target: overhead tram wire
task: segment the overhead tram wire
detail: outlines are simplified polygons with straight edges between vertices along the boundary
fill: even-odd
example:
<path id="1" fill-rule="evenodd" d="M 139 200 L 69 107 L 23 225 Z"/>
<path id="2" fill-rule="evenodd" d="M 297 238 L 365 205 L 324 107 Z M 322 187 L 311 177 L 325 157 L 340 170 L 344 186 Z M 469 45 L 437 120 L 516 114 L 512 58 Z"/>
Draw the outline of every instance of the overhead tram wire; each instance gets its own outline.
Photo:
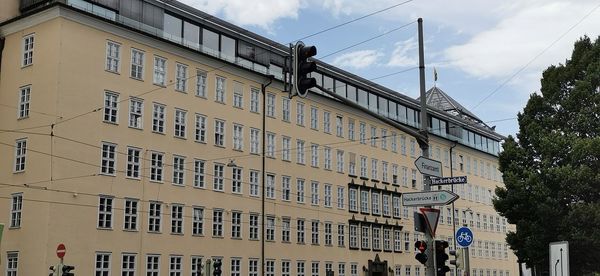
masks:
<path id="1" fill-rule="evenodd" d="M 496 93 L 518 75 L 523 71 L 532 63 L 547 51 L 551 48 L 565 36 L 582 22 L 599 8 L 600 8 L 600 4 L 598 4 L 589 12 L 563 33 L 555 40 L 530 60 L 523 66 L 507 79 L 480 101 L 475 105 L 473 106 L 472 110 L 473 110 L 480 106 L 484 102 Z"/>

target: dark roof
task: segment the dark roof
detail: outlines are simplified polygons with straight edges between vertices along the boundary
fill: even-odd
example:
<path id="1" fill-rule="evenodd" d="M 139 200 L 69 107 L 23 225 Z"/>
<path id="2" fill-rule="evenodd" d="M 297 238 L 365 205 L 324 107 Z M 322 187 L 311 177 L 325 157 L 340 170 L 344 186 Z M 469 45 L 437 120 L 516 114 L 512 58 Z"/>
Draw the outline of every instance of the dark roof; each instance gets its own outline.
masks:
<path id="1" fill-rule="evenodd" d="M 432 107 L 450 114 L 457 117 L 470 121 L 493 130 L 493 129 L 485 124 L 482 120 L 459 103 L 451 97 L 438 87 L 435 86 L 426 92 L 426 102 L 428 106 Z"/>

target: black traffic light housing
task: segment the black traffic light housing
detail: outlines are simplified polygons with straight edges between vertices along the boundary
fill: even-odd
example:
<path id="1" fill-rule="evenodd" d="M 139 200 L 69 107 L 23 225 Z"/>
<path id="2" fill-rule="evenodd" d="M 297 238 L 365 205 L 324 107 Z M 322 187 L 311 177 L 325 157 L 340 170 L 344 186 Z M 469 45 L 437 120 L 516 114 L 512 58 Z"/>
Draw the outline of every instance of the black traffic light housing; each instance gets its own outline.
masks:
<path id="1" fill-rule="evenodd" d="M 54 276 L 56 271 L 56 270 L 55 266 L 50 266 L 49 269 L 50 271 L 49 276 Z"/>
<path id="2" fill-rule="evenodd" d="M 437 270 L 436 273 L 437 276 L 442 276 L 446 275 L 446 273 L 450 271 L 450 268 L 446 264 L 449 258 L 449 256 L 446 252 L 446 250 L 449 246 L 448 242 L 443 240 L 436 240 L 435 243 L 435 254 Z"/>
<path id="3" fill-rule="evenodd" d="M 213 262 L 213 276 L 221 276 L 222 272 L 221 266 L 222 268 L 222 264 L 221 260 L 218 259 Z"/>
<path id="4" fill-rule="evenodd" d="M 421 263 L 421 264 L 425 265 L 428 259 L 428 257 L 425 253 L 425 252 L 427 248 L 427 243 L 424 241 L 416 241 L 415 244 L 415 248 L 416 248 L 421 252 L 416 254 L 415 259 Z"/>
<path id="5" fill-rule="evenodd" d="M 74 276 L 74 273 L 70 271 L 75 269 L 75 267 L 73 266 L 67 265 L 63 265 L 62 270 L 62 276 Z"/>
<path id="6" fill-rule="evenodd" d="M 316 70 L 317 67 L 315 62 L 311 61 L 308 61 L 308 58 L 315 56 L 317 53 L 317 48 L 314 46 L 305 46 L 303 42 L 298 41 L 294 47 L 293 52 L 293 79 L 294 93 L 302 97 L 306 97 L 309 88 L 317 86 L 316 79 L 308 76 L 308 74 Z"/>

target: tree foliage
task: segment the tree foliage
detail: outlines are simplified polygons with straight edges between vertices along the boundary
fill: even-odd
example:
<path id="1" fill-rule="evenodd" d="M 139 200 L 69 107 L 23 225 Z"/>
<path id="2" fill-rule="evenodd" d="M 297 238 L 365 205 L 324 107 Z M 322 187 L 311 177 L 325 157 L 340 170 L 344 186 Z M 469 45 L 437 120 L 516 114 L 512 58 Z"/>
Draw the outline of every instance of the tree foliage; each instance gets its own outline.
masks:
<path id="1" fill-rule="evenodd" d="M 517 231 L 507 234 L 507 241 L 519 259 L 530 267 L 535 266 L 537 271 L 547 271 L 549 267 L 549 242 L 569 241 L 571 275 L 584 275 L 600 272 L 600 36 L 594 41 L 587 37 L 583 37 L 575 43 L 571 58 L 563 64 L 548 67 L 543 74 L 540 94 L 531 94 L 524 111 L 518 115 L 519 131 L 516 139 L 510 135 L 503 144 L 503 151 L 499 157 L 499 168 L 503 175 L 505 187 L 496 188 L 495 209 L 517 227 Z"/>

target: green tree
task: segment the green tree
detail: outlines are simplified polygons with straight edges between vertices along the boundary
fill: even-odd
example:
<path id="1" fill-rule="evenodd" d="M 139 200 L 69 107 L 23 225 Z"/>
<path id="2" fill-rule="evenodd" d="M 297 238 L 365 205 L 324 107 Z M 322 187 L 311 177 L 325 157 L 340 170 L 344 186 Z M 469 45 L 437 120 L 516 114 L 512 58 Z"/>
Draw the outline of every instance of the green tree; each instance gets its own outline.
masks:
<path id="1" fill-rule="evenodd" d="M 600 272 L 600 36 L 593 42 L 586 36 L 575 43 L 571 58 L 563 64 L 548 67 L 543 74 L 540 94 L 531 94 L 526 106 L 518 116 L 519 128 L 516 139 L 510 135 L 503 144 L 503 151 L 499 157 L 499 168 L 503 175 L 505 187 L 496 188 L 497 197 L 493 202 L 496 210 L 516 226 L 517 231 L 508 233 L 507 242 L 520 260 L 530 266 L 535 266 L 537 271 L 547 272 L 549 268 L 549 242 L 569 241 L 571 275 L 586 275 Z"/>

